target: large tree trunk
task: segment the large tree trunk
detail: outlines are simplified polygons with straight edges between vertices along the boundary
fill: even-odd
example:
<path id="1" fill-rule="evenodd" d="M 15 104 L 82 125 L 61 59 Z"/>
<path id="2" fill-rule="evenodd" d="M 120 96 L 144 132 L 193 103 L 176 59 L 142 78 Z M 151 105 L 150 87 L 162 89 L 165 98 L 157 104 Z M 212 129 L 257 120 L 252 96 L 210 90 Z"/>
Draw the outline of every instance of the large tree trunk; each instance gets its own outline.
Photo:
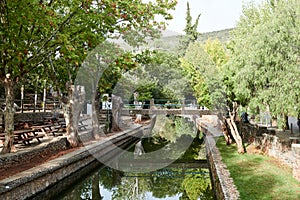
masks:
<path id="1" fill-rule="evenodd" d="M 98 136 L 102 135 L 103 137 L 104 133 L 102 132 L 100 132 L 98 116 L 99 116 L 99 112 L 100 106 L 99 108 L 100 93 L 95 90 L 92 91 L 94 91 L 91 98 L 92 108 L 92 127 L 93 135 L 95 139 L 99 139 L 100 137 Z"/>
<path id="2" fill-rule="evenodd" d="M 242 139 L 239 133 L 236 123 L 237 108 L 237 104 L 238 103 L 234 102 L 232 111 L 231 113 L 229 109 L 229 118 L 225 118 L 225 120 L 227 124 L 229 127 L 231 134 L 233 137 L 237 145 L 238 151 L 238 153 L 245 153 L 245 150 Z"/>
<path id="3" fill-rule="evenodd" d="M 13 147 L 14 137 L 14 116 L 15 112 L 14 105 L 14 98 L 13 87 L 14 83 L 9 77 L 5 79 L 4 84 L 6 99 L 5 104 L 6 102 L 6 104 L 4 112 L 5 135 L 5 139 L 4 146 L 1 153 L 3 154 L 6 153 L 10 153 Z"/>
<path id="4" fill-rule="evenodd" d="M 65 104 L 64 102 L 63 105 L 64 115 L 66 123 L 66 131 L 67 139 L 71 146 L 72 147 L 77 147 L 82 145 L 82 142 L 79 137 L 78 132 L 78 123 L 81 111 L 84 103 L 85 95 L 84 87 L 72 85 L 68 87 L 68 100 Z"/>
<path id="5" fill-rule="evenodd" d="M 113 117 L 112 124 L 112 131 L 121 131 L 122 122 L 121 117 L 121 115 L 123 104 L 122 98 L 118 96 L 114 95 L 112 95 L 112 113 Z"/>
<path id="6" fill-rule="evenodd" d="M 99 177 L 99 172 L 95 173 L 92 177 L 92 199 L 95 200 L 101 200 L 104 198 L 101 196 L 99 183 L 100 182 Z"/>
<path id="7" fill-rule="evenodd" d="M 285 114 L 284 117 L 285 128 L 287 128 L 284 130 L 290 130 L 290 127 L 288 119 L 288 115 Z"/>
<path id="8" fill-rule="evenodd" d="M 227 145 L 233 144 L 232 143 L 232 139 L 229 131 L 228 130 L 229 127 L 226 125 L 227 123 L 225 120 L 222 124 L 222 128 L 221 126 L 223 134 Z"/>

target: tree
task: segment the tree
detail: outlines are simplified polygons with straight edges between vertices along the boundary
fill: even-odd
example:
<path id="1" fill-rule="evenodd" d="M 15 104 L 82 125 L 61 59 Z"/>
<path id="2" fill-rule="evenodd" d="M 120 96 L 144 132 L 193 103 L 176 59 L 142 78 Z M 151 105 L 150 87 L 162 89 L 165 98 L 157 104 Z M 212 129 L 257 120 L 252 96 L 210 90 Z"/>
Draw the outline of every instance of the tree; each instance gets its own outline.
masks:
<path id="1" fill-rule="evenodd" d="M 269 1 L 257 7 L 250 5 L 243 10 L 243 14 L 236 28 L 233 32 L 233 39 L 230 45 L 232 52 L 232 58 L 229 63 L 230 69 L 234 74 L 233 81 L 234 86 L 233 89 L 237 100 L 251 107 L 254 111 L 257 107 L 261 110 L 268 108 L 274 117 L 279 117 L 279 126 L 284 129 L 286 128 L 286 119 L 289 114 L 296 115 L 296 110 L 299 106 L 299 96 L 298 92 L 300 88 L 299 53 L 299 25 L 300 21 L 299 17 L 300 5 L 298 1 L 292 0 L 286 0 L 282 1 Z"/>
<path id="2" fill-rule="evenodd" d="M 224 108 L 225 96 L 224 92 L 223 75 L 223 66 L 228 60 L 227 54 L 223 44 L 222 44 L 217 40 L 211 41 L 209 38 L 204 45 L 200 42 L 196 42 L 190 45 L 186 51 L 185 56 L 181 60 L 184 73 L 188 76 L 195 95 L 199 104 L 203 105 L 212 109 L 220 110 L 220 109 Z"/>
<path id="3" fill-rule="evenodd" d="M 223 119 L 223 123 L 227 124 L 234 139 L 237 144 L 239 153 L 243 153 L 245 152 L 242 140 L 239 134 L 236 123 L 237 108 L 236 104 L 231 105 L 231 101 L 227 102 L 226 97 L 225 66 L 228 61 L 228 55 L 224 46 L 217 40 L 212 41 L 208 39 L 205 44 L 198 42 L 191 44 L 188 48 L 185 55 L 182 60 L 186 62 L 182 65 L 186 73 L 190 77 L 189 79 L 193 88 L 199 104 L 205 105 L 205 106 L 218 111 L 220 115 Z M 224 117 L 226 113 L 230 113 L 230 117 Z"/>
<path id="4" fill-rule="evenodd" d="M 197 30 L 199 22 L 200 14 L 198 15 L 194 24 L 193 26 L 192 22 L 192 18 L 190 13 L 190 9 L 189 2 L 187 2 L 186 22 L 186 25 L 184 30 L 185 34 L 186 35 L 181 36 L 181 38 L 179 42 L 179 56 L 184 56 L 185 54 L 185 52 L 189 45 L 197 40 L 199 36 L 199 32 Z"/>
<path id="5" fill-rule="evenodd" d="M 154 98 L 155 102 L 160 104 L 169 101 L 181 99 L 186 95 L 190 94 L 192 92 L 188 88 L 188 82 L 185 77 L 182 77 L 182 75 L 179 71 L 180 67 L 180 63 L 176 55 L 163 51 L 155 50 L 153 51 L 149 51 L 147 57 L 143 60 L 148 60 L 137 67 L 133 70 L 127 72 L 119 81 L 113 92 L 118 95 L 122 96 L 124 99 L 128 99 L 133 102 L 133 94 L 136 90 L 139 94 L 138 100 L 146 103 L 147 102 Z"/>
<path id="6" fill-rule="evenodd" d="M 120 0 L 114 1 L 110 0 L 104 1 L 75 0 L 69 1 L 47 1 L 25 0 L 21 2 L 17 1 L 1 1 L 0 5 L 1 13 L 0 17 L 1 29 L 1 52 L 0 81 L 4 85 L 6 93 L 5 126 L 6 138 L 4 147 L 2 153 L 9 152 L 13 143 L 14 99 L 13 89 L 17 82 L 23 79 L 24 74 L 37 73 L 51 81 L 58 91 L 60 90 L 60 94 L 69 94 L 60 100 L 67 105 L 65 111 L 73 107 L 68 104 L 75 93 L 71 90 L 79 87 L 73 86 L 78 71 L 89 50 L 92 49 L 108 38 L 123 35 L 125 40 L 130 41 L 132 35 L 136 36 L 131 42 L 131 44 L 137 44 L 142 41 L 141 38 L 155 35 L 158 29 L 164 27 L 164 22 L 158 22 L 154 20 L 154 15 L 161 15 L 166 19 L 171 19 L 168 9 L 173 9 L 176 3 L 175 1 L 160 1 L 144 3 L 140 0 L 128 1 Z M 76 117 L 79 115 L 75 113 L 74 119 L 68 132 L 70 142 L 72 146 L 79 146 L 79 141 L 76 126 Z"/>

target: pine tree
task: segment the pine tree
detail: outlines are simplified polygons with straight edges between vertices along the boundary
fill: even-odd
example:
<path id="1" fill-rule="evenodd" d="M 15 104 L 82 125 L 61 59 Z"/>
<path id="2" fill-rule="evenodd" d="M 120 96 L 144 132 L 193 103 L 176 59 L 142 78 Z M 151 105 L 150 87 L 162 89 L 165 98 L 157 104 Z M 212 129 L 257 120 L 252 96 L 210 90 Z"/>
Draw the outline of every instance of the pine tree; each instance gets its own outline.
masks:
<path id="1" fill-rule="evenodd" d="M 187 2 L 187 6 L 186 21 L 186 26 L 184 30 L 185 34 L 186 35 L 181 36 L 179 44 L 179 56 L 182 57 L 185 55 L 186 50 L 190 44 L 196 41 L 197 41 L 198 38 L 200 34 L 197 30 L 199 22 L 199 17 L 200 19 L 201 14 L 198 15 L 194 24 L 193 26 L 192 22 L 192 18 L 190 13 L 190 9 L 189 2 Z"/>

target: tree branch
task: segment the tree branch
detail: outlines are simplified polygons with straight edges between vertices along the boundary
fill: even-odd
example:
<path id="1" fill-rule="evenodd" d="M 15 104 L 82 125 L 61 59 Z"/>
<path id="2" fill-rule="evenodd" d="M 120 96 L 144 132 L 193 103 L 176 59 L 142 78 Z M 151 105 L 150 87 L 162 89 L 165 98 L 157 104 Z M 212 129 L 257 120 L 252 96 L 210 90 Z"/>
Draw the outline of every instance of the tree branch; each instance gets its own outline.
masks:
<path id="1" fill-rule="evenodd" d="M 20 37 L 23 27 L 22 23 L 20 26 L 18 37 Z"/>
<path id="2" fill-rule="evenodd" d="M 53 34 L 51 34 L 51 35 L 41 46 L 37 51 L 36 55 L 28 58 L 27 61 L 28 62 L 39 54 L 42 49 L 44 49 L 47 44 L 56 36 L 58 32 L 60 32 L 65 25 L 67 23 L 68 23 L 77 12 L 77 10 L 74 11 L 74 12 L 70 14 L 70 16 L 66 19 L 62 23 L 56 31 L 55 30 Z"/>

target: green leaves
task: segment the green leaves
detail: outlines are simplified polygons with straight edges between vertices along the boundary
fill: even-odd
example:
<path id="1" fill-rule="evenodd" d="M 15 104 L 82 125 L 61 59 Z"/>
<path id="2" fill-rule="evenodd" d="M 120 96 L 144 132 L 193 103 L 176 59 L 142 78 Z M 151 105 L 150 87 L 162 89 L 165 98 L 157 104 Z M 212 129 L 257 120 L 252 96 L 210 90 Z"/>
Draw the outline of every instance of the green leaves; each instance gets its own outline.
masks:
<path id="1" fill-rule="evenodd" d="M 188 78 L 193 89 L 194 94 L 197 100 L 198 104 L 203 105 L 210 108 L 219 109 L 224 106 L 224 104 L 226 101 L 225 94 L 225 90 L 223 80 L 223 65 L 227 62 L 228 58 L 224 48 L 222 44 L 217 40 L 212 41 L 208 39 L 205 44 L 198 42 L 191 44 L 186 51 L 184 58 L 181 59 L 181 65 L 183 70 L 185 74 Z"/>
<path id="2" fill-rule="evenodd" d="M 176 2 L 172 1 L 160 1 L 156 4 L 150 3 L 144 3 L 140 0 L 128 1 L 130 0 L 83 1 L 79 0 L 65 1 L 47 1 L 25 0 L 21 2 L 17 1 L 5 1 L 1 2 L 1 27 L 0 31 L 1 41 L 1 77 L 13 70 L 15 76 L 19 76 L 32 70 L 41 64 L 49 64 L 49 58 L 54 57 L 63 59 L 76 65 L 80 65 L 84 59 L 88 50 L 92 49 L 99 44 L 105 39 L 118 36 L 126 36 L 130 31 L 136 33 L 136 38 L 130 38 L 131 42 L 135 41 L 142 42 L 142 37 L 149 36 L 153 36 L 155 32 L 154 30 L 160 28 L 164 23 L 158 23 L 154 21 L 154 15 L 159 14 L 166 18 L 170 17 L 168 10 L 174 8 Z M 53 59 L 54 65 L 57 59 Z M 59 50 L 60 55 L 56 54 Z"/>
<path id="3" fill-rule="evenodd" d="M 299 54 L 299 44 L 300 2 L 293 0 L 287 0 L 285 1 L 276 1 L 276 6 L 271 2 L 267 2 L 258 7 L 250 6 L 244 8 L 244 14 L 233 33 L 233 42 L 232 57 L 230 64 L 235 72 L 234 83 L 234 91 L 237 97 L 241 101 L 247 101 L 244 103 L 254 106 L 258 106 L 265 110 L 266 105 L 269 105 L 271 111 L 274 116 L 284 114 L 291 114 L 295 113 L 294 107 L 299 107 L 299 87 L 297 81 L 300 77 Z"/>
<path id="4" fill-rule="evenodd" d="M 200 34 L 197 30 L 200 16 L 200 14 L 198 15 L 194 24 L 192 24 L 192 18 L 190 12 L 190 7 L 188 2 L 187 1 L 187 6 L 186 21 L 186 25 L 184 31 L 185 31 L 185 35 L 181 36 L 179 47 L 179 54 L 180 56 L 184 56 L 186 51 L 190 44 L 196 41 L 197 41 L 198 38 Z"/>

